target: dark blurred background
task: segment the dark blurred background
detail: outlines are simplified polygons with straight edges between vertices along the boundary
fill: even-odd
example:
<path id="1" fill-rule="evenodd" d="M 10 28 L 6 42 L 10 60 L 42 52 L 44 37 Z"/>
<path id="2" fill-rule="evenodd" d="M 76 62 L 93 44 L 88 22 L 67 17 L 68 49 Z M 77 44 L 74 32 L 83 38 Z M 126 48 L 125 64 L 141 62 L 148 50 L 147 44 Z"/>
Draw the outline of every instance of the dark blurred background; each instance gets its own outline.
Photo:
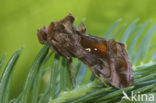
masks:
<path id="1" fill-rule="evenodd" d="M 141 18 L 139 22 L 143 23 L 147 20 L 151 19 L 153 23 L 156 21 L 156 0 L 1 0 L 0 7 L 0 58 L 3 54 L 7 54 L 7 58 L 6 62 L 17 49 L 24 47 L 24 49 L 16 66 L 16 71 L 15 69 L 12 85 L 12 97 L 15 97 L 22 89 L 28 72 L 31 65 L 37 54 L 42 46 L 38 41 L 37 34 L 38 29 L 49 25 L 51 21 L 59 20 L 66 16 L 68 13 L 72 13 L 75 16 L 76 20 L 75 24 L 77 25 L 80 21 L 85 19 L 85 23 L 88 33 L 95 35 L 99 35 L 100 36 L 105 34 L 112 23 L 118 19 L 122 18 L 122 24 L 128 24 L 137 18 Z"/>

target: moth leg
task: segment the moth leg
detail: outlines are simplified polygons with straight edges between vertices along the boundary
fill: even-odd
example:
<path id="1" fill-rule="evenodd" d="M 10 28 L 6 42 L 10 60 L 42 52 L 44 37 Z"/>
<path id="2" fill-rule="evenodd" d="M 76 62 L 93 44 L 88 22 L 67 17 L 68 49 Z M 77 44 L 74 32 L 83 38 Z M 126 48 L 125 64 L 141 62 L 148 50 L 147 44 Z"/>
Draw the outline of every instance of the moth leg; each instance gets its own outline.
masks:
<path id="1" fill-rule="evenodd" d="M 67 60 L 68 69 L 70 74 L 70 79 L 72 83 L 72 87 L 74 88 L 76 84 L 76 82 L 75 79 L 76 81 L 75 77 L 76 79 L 74 72 L 73 68 L 72 70 L 73 67 L 72 62 L 72 58 L 67 58 L 68 62 Z"/>
<path id="2" fill-rule="evenodd" d="M 104 84 L 104 86 L 109 87 L 97 74 L 94 70 L 90 68 L 90 69 L 94 74 L 100 81 L 100 82 Z"/>

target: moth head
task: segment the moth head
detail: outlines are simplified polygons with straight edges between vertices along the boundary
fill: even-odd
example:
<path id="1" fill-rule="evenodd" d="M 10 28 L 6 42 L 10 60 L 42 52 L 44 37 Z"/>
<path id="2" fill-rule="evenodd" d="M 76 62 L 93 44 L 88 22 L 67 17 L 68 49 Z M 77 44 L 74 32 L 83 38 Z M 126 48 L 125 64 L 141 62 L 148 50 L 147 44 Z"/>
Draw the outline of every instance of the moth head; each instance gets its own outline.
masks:
<path id="1" fill-rule="evenodd" d="M 47 36 L 48 38 L 47 28 L 45 27 L 41 28 L 43 29 L 38 30 L 38 33 L 37 33 L 39 41 L 41 44 L 47 44 Z"/>

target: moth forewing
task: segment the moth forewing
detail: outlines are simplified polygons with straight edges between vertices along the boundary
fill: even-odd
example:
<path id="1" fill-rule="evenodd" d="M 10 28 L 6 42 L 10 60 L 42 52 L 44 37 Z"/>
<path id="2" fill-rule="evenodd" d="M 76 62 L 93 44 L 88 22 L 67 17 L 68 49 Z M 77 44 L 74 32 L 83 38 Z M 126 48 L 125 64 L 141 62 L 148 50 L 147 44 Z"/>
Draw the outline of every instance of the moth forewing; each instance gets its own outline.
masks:
<path id="1" fill-rule="evenodd" d="M 86 33 L 85 34 L 86 29 L 84 25 L 85 24 L 81 24 L 80 28 L 76 28 L 73 24 L 74 20 L 74 17 L 70 14 L 61 20 L 56 22 L 52 22 L 47 28 L 40 29 L 38 33 L 38 38 L 40 42 L 40 43 L 44 44 L 48 43 L 51 45 L 51 49 L 58 54 L 67 58 L 68 59 L 74 57 L 78 58 L 80 60 L 85 64 L 91 68 L 91 70 L 97 77 L 99 80 L 98 74 L 102 75 L 104 79 L 105 79 L 111 83 L 111 84 L 117 88 L 121 89 L 129 86 L 133 84 L 133 79 L 134 75 L 133 74 L 132 65 L 128 57 L 127 51 L 126 50 L 124 44 L 121 43 L 114 40 L 106 40 L 106 39 L 90 35 Z"/>

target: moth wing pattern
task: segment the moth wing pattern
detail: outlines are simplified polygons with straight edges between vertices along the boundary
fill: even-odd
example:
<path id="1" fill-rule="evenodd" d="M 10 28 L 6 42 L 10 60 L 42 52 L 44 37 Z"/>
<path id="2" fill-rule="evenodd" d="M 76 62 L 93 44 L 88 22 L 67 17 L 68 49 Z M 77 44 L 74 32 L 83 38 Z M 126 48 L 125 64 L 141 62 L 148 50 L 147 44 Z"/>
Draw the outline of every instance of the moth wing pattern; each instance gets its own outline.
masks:
<path id="1" fill-rule="evenodd" d="M 110 82 L 111 84 L 117 88 L 121 89 L 129 86 L 133 84 L 133 80 L 134 76 L 132 68 L 132 65 L 128 57 L 128 55 L 124 44 L 116 41 L 114 40 L 108 40 L 104 38 L 97 37 L 86 33 L 86 29 L 83 23 L 80 26 L 80 28 L 76 28 L 73 24 L 74 20 L 74 18 L 71 13 L 65 17 L 65 18 L 61 20 L 56 22 L 52 22 L 48 27 L 44 27 L 38 31 L 38 38 L 41 44 L 46 44 L 46 43 L 50 44 L 50 48 L 56 53 L 67 58 L 68 59 L 74 57 L 78 58 L 80 60 L 85 64 L 98 73 L 103 76 L 103 78 Z"/>

